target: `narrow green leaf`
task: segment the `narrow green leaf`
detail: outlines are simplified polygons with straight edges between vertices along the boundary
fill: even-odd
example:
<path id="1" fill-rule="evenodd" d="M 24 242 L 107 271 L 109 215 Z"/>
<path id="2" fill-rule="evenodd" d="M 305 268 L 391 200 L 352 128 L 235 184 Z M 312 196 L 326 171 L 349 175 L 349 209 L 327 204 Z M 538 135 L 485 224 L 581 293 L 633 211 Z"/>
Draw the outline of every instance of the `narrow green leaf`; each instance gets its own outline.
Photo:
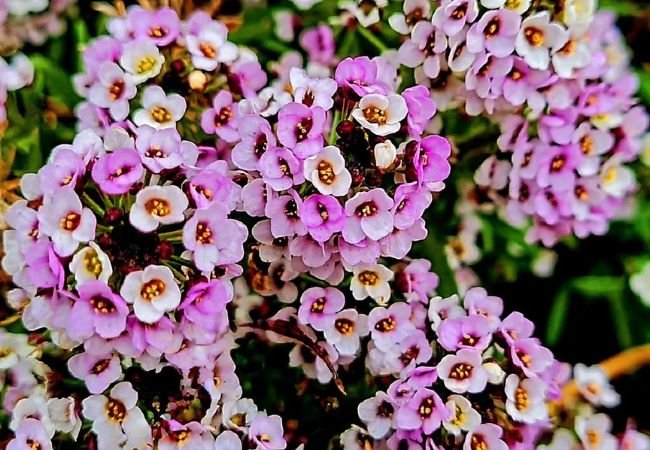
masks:
<path id="1" fill-rule="evenodd" d="M 605 297 L 610 298 L 621 295 L 625 287 L 625 282 L 622 277 L 612 276 L 585 276 L 583 277 L 577 278 L 572 281 L 572 287 L 581 294 L 587 297 Z"/>
<path id="2" fill-rule="evenodd" d="M 627 348 L 633 346 L 633 338 L 629 320 L 624 303 L 624 295 L 619 295 L 610 298 L 610 307 L 612 315 L 612 320 L 617 338 L 619 344 L 621 348 Z"/>
<path id="3" fill-rule="evenodd" d="M 546 332 L 546 343 L 552 346 L 557 345 L 561 337 L 565 327 L 569 307 L 570 297 L 570 290 L 564 285 L 559 291 L 553 301 L 550 312 Z"/>

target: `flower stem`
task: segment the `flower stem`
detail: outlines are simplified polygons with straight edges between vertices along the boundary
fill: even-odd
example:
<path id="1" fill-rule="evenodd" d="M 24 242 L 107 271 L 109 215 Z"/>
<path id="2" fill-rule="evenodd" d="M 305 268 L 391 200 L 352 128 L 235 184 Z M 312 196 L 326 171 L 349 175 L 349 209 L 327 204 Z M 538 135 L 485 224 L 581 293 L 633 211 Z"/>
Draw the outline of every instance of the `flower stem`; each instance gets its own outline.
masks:
<path id="1" fill-rule="evenodd" d="M 388 50 L 388 47 L 376 36 L 369 30 L 361 26 L 357 28 L 358 32 L 371 44 L 381 53 L 382 53 Z"/>
<path id="2" fill-rule="evenodd" d="M 90 209 L 101 217 L 103 217 L 105 213 L 104 209 L 98 204 L 89 196 L 87 192 L 83 192 L 81 195 L 81 199 L 85 202 Z"/>
<path id="3" fill-rule="evenodd" d="M 176 230 L 167 232 L 161 233 L 159 233 L 158 236 L 161 240 L 165 240 L 178 242 L 182 241 L 183 230 Z"/>
<path id="4" fill-rule="evenodd" d="M 333 120 L 332 121 L 330 133 L 328 138 L 328 142 L 330 145 L 334 145 L 336 140 L 337 133 L 336 129 L 341 119 L 341 111 L 337 109 L 334 114 Z"/>

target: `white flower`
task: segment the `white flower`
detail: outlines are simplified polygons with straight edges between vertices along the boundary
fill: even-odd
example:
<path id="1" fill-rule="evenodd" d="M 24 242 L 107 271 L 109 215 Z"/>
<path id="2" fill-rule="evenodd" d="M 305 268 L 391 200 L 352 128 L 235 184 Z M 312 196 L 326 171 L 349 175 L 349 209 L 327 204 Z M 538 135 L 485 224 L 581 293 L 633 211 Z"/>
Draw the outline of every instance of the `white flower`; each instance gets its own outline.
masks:
<path id="1" fill-rule="evenodd" d="M 334 321 L 330 327 L 325 329 L 324 333 L 326 340 L 336 348 L 341 355 L 347 356 L 356 354 L 360 347 L 360 337 L 368 334 L 368 319 L 366 315 L 360 314 L 353 308 L 348 308 L 337 313 Z"/>
<path id="2" fill-rule="evenodd" d="M 390 25 L 394 30 L 403 35 L 409 34 L 413 26 L 413 23 L 421 19 L 426 19 L 430 17 L 431 13 L 431 2 L 428 0 L 405 0 L 403 4 L 403 13 L 397 13 L 390 16 L 388 20 Z"/>
<path id="3" fill-rule="evenodd" d="M 362 27 L 368 27 L 380 21 L 380 17 L 379 10 L 387 5 L 387 0 L 376 0 L 368 4 L 369 8 L 358 6 L 357 1 L 348 1 L 340 3 L 339 8 L 344 11 L 346 11 L 354 16 Z"/>
<path id="4" fill-rule="evenodd" d="M 557 23 L 551 22 L 549 13 L 546 11 L 542 11 L 527 18 L 523 21 L 518 35 L 516 39 L 516 50 L 519 55 L 523 57 L 532 68 L 543 70 L 548 68 L 550 61 L 550 56 L 549 51 L 554 53 L 558 51 L 567 43 L 569 36 L 567 30 Z"/>
<path id="5" fill-rule="evenodd" d="M 588 367 L 583 364 L 576 364 L 574 368 L 574 375 L 575 381 L 582 396 L 594 406 L 616 407 L 620 402 L 620 396 L 611 385 L 607 376 L 603 370 L 598 365 Z"/>
<path id="6" fill-rule="evenodd" d="M 120 382 L 112 388 L 108 397 L 104 395 L 92 395 L 86 398 L 82 402 L 84 416 L 93 421 L 92 430 L 97 436 L 99 450 L 105 449 L 110 450 L 118 448 L 142 448 L 144 443 L 152 443 L 151 430 L 142 412 L 137 406 L 138 395 L 129 382 Z"/>
<path id="7" fill-rule="evenodd" d="M 319 154 L 311 157 L 304 161 L 304 176 L 308 180 L 316 187 L 321 194 L 327 195 L 342 196 L 347 195 L 351 184 L 351 176 L 345 166 L 345 161 L 338 148 L 334 146 L 326 146 L 321 150 Z"/>
<path id="8" fill-rule="evenodd" d="M 600 185 L 604 192 L 616 198 L 621 198 L 625 196 L 635 184 L 635 177 L 633 172 L 630 168 L 623 165 L 621 160 L 614 155 L 603 164 L 599 177 L 600 181 Z"/>
<path id="9" fill-rule="evenodd" d="M 549 444 L 545 445 L 541 445 L 536 448 L 539 450 L 566 450 L 575 449 L 576 439 L 571 431 L 563 428 L 559 428 L 554 434 L 552 440 Z"/>
<path id="10" fill-rule="evenodd" d="M 65 398 L 50 398 L 47 402 L 47 406 L 50 417 L 56 430 L 64 433 L 68 433 L 76 440 L 81 429 L 82 423 L 76 411 L 76 403 L 74 397 L 69 397 Z"/>
<path id="11" fill-rule="evenodd" d="M 130 223 L 137 229 L 143 232 L 147 233 L 155 230 L 159 224 L 165 225 L 182 222 L 185 218 L 184 213 L 188 207 L 189 203 L 187 197 L 179 187 L 171 185 L 169 186 L 149 186 L 144 188 L 137 194 L 135 203 L 130 210 L 129 217 Z"/>
<path id="12" fill-rule="evenodd" d="M 350 286 L 353 296 L 356 300 L 362 300 L 369 296 L 379 304 L 383 304 L 389 300 L 391 292 L 389 281 L 393 280 L 394 274 L 391 270 L 380 264 L 373 265 L 363 264 L 358 264 L 353 269 L 353 275 Z"/>
<path id="13" fill-rule="evenodd" d="M 21 16 L 26 15 L 30 13 L 35 13 L 40 12 L 46 9 L 49 4 L 49 0 L 7 0 L 6 7 L 11 15 L 17 16 Z"/>
<path id="14" fill-rule="evenodd" d="M 448 397 L 446 404 L 447 409 L 451 412 L 451 416 L 443 422 L 443 427 L 450 433 L 456 436 L 460 436 L 463 431 L 469 431 L 473 429 L 481 423 L 481 416 L 472 406 L 469 400 L 463 396 L 455 394 L 453 394 Z"/>
<path id="15" fill-rule="evenodd" d="M 506 0 L 480 0 L 481 5 L 487 8 L 492 9 L 501 8 L 506 2 Z"/>
<path id="16" fill-rule="evenodd" d="M 618 441 L 610 432 L 612 424 L 610 418 L 604 414 L 600 413 L 589 416 L 578 416 L 575 420 L 575 431 L 584 447 L 584 450 L 618 450 Z"/>
<path id="17" fill-rule="evenodd" d="M 545 400 L 546 386 L 544 382 L 538 378 L 530 378 L 520 379 L 516 374 L 512 374 L 507 377 L 505 384 L 505 392 L 507 397 L 506 404 L 506 412 L 516 421 L 527 423 L 536 423 L 542 421 L 547 418 L 548 414 Z"/>
<path id="18" fill-rule="evenodd" d="M 499 364 L 495 362 L 487 362 L 482 365 L 486 370 L 488 374 L 488 382 L 491 384 L 498 385 L 503 383 L 506 374 Z"/>
<path id="19" fill-rule="evenodd" d="M 89 242 L 89 246 L 83 248 L 73 256 L 72 260 L 69 265 L 70 271 L 74 274 L 77 284 L 82 284 L 88 281 L 99 280 L 107 283 L 113 272 L 112 266 L 108 256 L 95 242 Z"/>
<path id="20" fill-rule="evenodd" d="M 560 77 L 565 78 L 571 78 L 574 73 L 574 69 L 578 69 L 586 67 L 591 60 L 591 54 L 587 44 L 581 33 L 573 27 L 569 29 L 569 40 L 565 43 L 563 47 L 553 54 L 552 59 L 553 67 Z"/>
<path id="21" fill-rule="evenodd" d="M 80 199 L 71 187 L 58 189 L 51 197 L 46 197 L 42 206 L 37 213 L 39 219 L 41 231 L 52 238 L 54 249 L 59 256 L 65 257 L 73 254 L 81 242 L 88 242 L 95 238 L 96 218 L 90 209 L 83 207 Z"/>
<path id="22" fill-rule="evenodd" d="M 240 438 L 234 432 L 229 430 L 225 430 L 218 435 L 215 441 L 215 450 L 242 450 L 242 443 Z"/>
<path id="23" fill-rule="evenodd" d="M 321 1 L 322 0 L 292 0 L 292 1 L 297 8 L 302 10 L 306 10 L 310 9 L 315 5 Z"/>
<path id="24" fill-rule="evenodd" d="M 50 438 L 54 436 L 56 430 L 54 425 L 50 418 L 45 396 L 45 389 L 40 387 L 33 391 L 30 396 L 22 399 L 17 402 L 12 412 L 11 420 L 9 424 L 9 428 L 15 431 L 23 419 L 28 418 L 33 418 L 42 423 Z"/>
<path id="25" fill-rule="evenodd" d="M 506 0 L 505 5 L 506 8 L 514 11 L 521 15 L 525 12 L 530 8 L 531 0 Z"/>
<path id="26" fill-rule="evenodd" d="M 387 169 L 392 166 L 397 156 L 397 150 L 395 146 L 392 142 L 388 140 L 382 143 L 377 143 L 374 148 L 374 154 L 375 164 L 378 168 L 383 169 Z"/>
<path id="27" fill-rule="evenodd" d="M 25 334 L 17 334 L 6 332 L 3 329 L 0 333 L 0 370 L 6 370 L 11 368 L 18 364 L 19 360 L 28 356 L 34 349 L 31 345 L 28 344 L 28 336 Z"/>
<path id="28" fill-rule="evenodd" d="M 227 41 L 227 36 L 228 30 L 224 25 L 219 27 L 205 27 L 198 36 L 189 35 L 187 38 L 187 46 L 192 56 L 192 63 L 196 68 L 208 71 L 212 71 L 216 70 L 221 62 L 230 63 L 236 60 L 238 55 L 238 47 L 231 42 Z"/>
<path id="29" fill-rule="evenodd" d="M 576 25 L 580 25 L 585 28 L 592 22 L 597 5 L 597 0 L 565 0 L 563 7 L 563 14 L 562 19 L 565 24 L 569 26 Z"/>
<path id="30" fill-rule="evenodd" d="M 144 108 L 136 111 L 134 115 L 134 121 L 137 126 L 148 125 L 156 129 L 170 128 L 175 127 L 176 123 L 184 116 L 186 109 L 186 103 L 183 97 L 177 94 L 166 95 L 162 88 L 158 86 L 148 86 L 145 90 L 142 99 L 142 105 Z"/>
<path id="31" fill-rule="evenodd" d="M 133 304 L 135 313 L 139 320 L 145 323 L 154 323 L 160 319 L 165 312 L 175 309 L 180 304 L 181 293 L 171 270 L 167 266 L 150 265 L 142 271 L 131 272 L 126 277 L 120 290 L 120 294 L 126 302 Z"/>
<path id="32" fill-rule="evenodd" d="M 120 64 L 128 73 L 132 74 L 134 83 L 139 84 L 158 75 L 161 71 L 164 59 L 155 43 L 147 39 L 127 43 L 120 58 Z"/>
<path id="33" fill-rule="evenodd" d="M 243 398 L 232 402 L 227 402 L 223 404 L 222 421 L 224 426 L 231 428 L 243 430 L 247 430 L 251 422 L 258 412 L 258 409 L 255 403 L 251 399 Z"/>
<path id="34" fill-rule="evenodd" d="M 639 296 L 641 300 L 645 305 L 650 307 L 650 262 L 648 262 L 642 267 L 641 271 L 631 276 L 629 281 L 631 290 L 637 295 Z"/>
<path id="35" fill-rule="evenodd" d="M 357 108 L 353 110 L 352 115 L 363 127 L 369 130 L 374 134 L 380 136 L 385 136 L 399 131 L 400 127 L 400 122 L 406 117 L 408 110 L 406 103 L 403 97 L 397 94 L 390 94 L 386 96 L 379 94 L 368 94 L 361 99 Z"/>

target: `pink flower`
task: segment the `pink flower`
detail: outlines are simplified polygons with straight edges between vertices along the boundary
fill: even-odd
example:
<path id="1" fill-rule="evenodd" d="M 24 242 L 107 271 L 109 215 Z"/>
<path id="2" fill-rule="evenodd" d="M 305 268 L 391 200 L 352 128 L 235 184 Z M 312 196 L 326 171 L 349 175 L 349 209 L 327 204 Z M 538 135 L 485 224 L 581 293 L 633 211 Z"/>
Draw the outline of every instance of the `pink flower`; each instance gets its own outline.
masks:
<path id="1" fill-rule="evenodd" d="M 203 112 L 201 119 L 201 126 L 204 132 L 211 134 L 216 134 L 221 138 L 228 142 L 235 142 L 239 140 L 239 135 L 237 131 L 237 125 L 239 117 L 239 110 L 233 103 L 232 94 L 226 90 L 221 90 L 213 99 L 212 107 Z"/>

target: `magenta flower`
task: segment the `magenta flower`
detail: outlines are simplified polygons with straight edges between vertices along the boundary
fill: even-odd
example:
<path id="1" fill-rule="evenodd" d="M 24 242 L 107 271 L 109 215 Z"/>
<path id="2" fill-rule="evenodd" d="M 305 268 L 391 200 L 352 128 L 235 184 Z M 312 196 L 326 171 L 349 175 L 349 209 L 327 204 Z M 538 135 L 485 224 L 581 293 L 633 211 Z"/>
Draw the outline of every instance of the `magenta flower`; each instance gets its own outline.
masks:
<path id="1" fill-rule="evenodd" d="M 509 9 L 500 9 L 496 10 L 487 11 L 475 24 L 471 26 L 467 34 L 467 47 L 470 52 L 475 53 L 481 53 L 484 49 L 496 57 L 501 58 L 508 56 L 514 51 L 516 37 L 519 31 L 521 23 L 521 15 L 514 11 Z"/>
<path id="2" fill-rule="evenodd" d="M 135 84 L 130 75 L 124 73 L 118 65 L 112 62 L 104 62 L 99 69 L 99 80 L 90 89 L 88 98 L 91 102 L 100 107 L 109 109 L 110 114 L 114 120 L 121 121 L 127 118 L 130 109 L 129 100 L 135 97 L 137 90 Z"/>
<path id="3" fill-rule="evenodd" d="M 178 309 L 182 311 L 185 318 L 194 323 L 209 330 L 213 328 L 218 323 L 213 319 L 225 310 L 226 306 L 232 299 L 232 292 L 227 288 L 225 284 L 218 280 L 212 280 L 210 281 L 202 281 L 192 286 L 186 293 L 183 301 L 180 305 Z"/>
<path id="4" fill-rule="evenodd" d="M 306 50 L 310 61 L 322 64 L 326 66 L 331 64 L 334 57 L 335 47 L 334 35 L 332 30 L 328 25 L 321 24 L 316 27 L 305 30 L 299 38 L 301 47 Z"/>
<path id="5" fill-rule="evenodd" d="M 204 132 L 208 134 L 216 134 L 221 138 L 228 142 L 235 142 L 239 140 L 239 135 L 237 131 L 237 125 L 239 117 L 239 110 L 233 102 L 232 94 L 226 90 L 221 90 L 213 99 L 212 107 L 204 111 L 201 117 L 201 126 Z"/>
<path id="6" fill-rule="evenodd" d="M 451 154 L 451 147 L 448 141 L 440 136 L 432 135 L 426 137 L 419 142 L 416 147 L 413 156 L 409 159 L 409 154 L 407 150 L 407 158 L 408 162 L 407 171 L 407 176 L 410 181 L 417 181 L 421 184 L 438 183 L 444 180 L 449 176 L 451 169 L 448 159 Z"/>
<path id="7" fill-rule="evenodd" d="M 547 147 L 543 157 L 539 160 L 540 168 L 537 175 L 537 181 L 540 187 L 546 187 L 550 186 L 559 191 L 571 189 L 575 186 L 576 176 L 575 171 L 581 164 L 583 160 L 583 154 L 577 146 L 571 144 L 562 146 L 551 146 Z"/>
<path id="8" fill-rule="evenodd" d="M 467 392 L 474 393 L 480 392 L 484 390 L 487 384 L 488 378 L 488 374 L 482 363 L 482 357 L 478 350 L 462 348 L 455 354 L 451 354 L 443 357 L 437 367 L 438 375 L 443 381 L 446 388 L 455 393 L 463 393 Z"/>
<path id="9" fill-rule="evenodd" d="M 478 5 L 476 0 L 452 0 L 445 3 L 445 5 L 436 9 L 433 16 L 432 21 L 435 26 L 441 28 L 447 36 L 451 36 L 455 35 L 461 31 L 466 24 L 474 22 L 478 16 L 479 12 Z"/>
<path id="10" fill-rule="evenodd" d="M 312 326 L 316 330 L 323 331 L 334 324 L 335 316 L 345 305 L 345 297 L 338 289 L 330 287 L 325 288 L 313 287 L 304 291 L 300 299 L 301 306 L 298 310 L 298 318 L 301 323 Z"/>
<path id="11" fill-rule="evenodd" d="M 84 283 L 78 287 L 79 299 L 73 304 L 69 319 L 68 333 L 71 338 L 80 341 L 86 339 L 96 333 L 103 338 L 109 339 L 119 336 L 126 327 L 126 320 L 129 310 L 124 300 L 118 295 L 113 293 L 109 286 L 105 282 L 96 280 Z"/>
<path id="12" fill-rule="evenodd" d="M 449 318 L 442 321 L 438 326 L 436 330 L 440 344 L 448 351 L 456 351 L 461 348 L 474 348 L 480 351 L 486 350 L 491 341 L 492 333 L 492 328 L 488 319 L 479 315 L 473 315 L 459 318 Z"/>
<path id="13" fill-rule="evenodd" d="M 346 222 L 346 216 L 342 206 L 334 197 L 325 195 L 314 194 L 305 199 L 300 209 L 299 214 L 309 233 L 317 242 L 326 242 L 335 233 L 343 230 Z"/>
<path id="14" fill-rule="evenodd" d="M 193 260 L 198 269 L 205 272 L 210 272 L 218 265 L 234 264 L 243 258 L 244 254 L 243 246 L 248 234 L 247 230 L 242 223 L 225 217 L 226 211 L 217 203 L 208 208 L 199 210 L 187 221 L 183 228 L 183 243 L 186 249 L 193 253 Z"/>
<path id="15" fill-rule="evenodd" d="M 68 361 L 68 369 L 72 375 L 84 381 L 88 390 L 92 394 L 99 394 L 108 388 L 109 385 L 118 380 L 122 373 L 120 361 L 117 355 L 113 354 L 103 354 L 97 355 L 86 352 L 72 356 Z"/>
<path id="16" fill-rule="evenodd" d="M 393 230 L 393 216 L 390 211 L 393 205 L 393 200 L 388 196 L 384 190 L 378 188 L 364 192 L 360 192 L 346 202 L 345 207 L 345 211 L 348 217 L 343 233 L 344 239 L 350 243 L 358 243 L 366 237 L 376 241 L 388 235 Z"/>
<path id="17" fill-rule="evenodd" d="M 297 157 L 304 159 L 317 154 L 323 147 L 323 130 L 325 125 L 326 115 L 325 110 L 319 107 L 310 108 L 301 103 L 290 103 L 281 109 L 278 116 L 278 124 L 277 135 L 280 142 L 292 150 Z"/>
<path id="18" fill-rule="evenodd" d="M 421 136 L 436 112 L 436 103 L 431 99 L 429 91 L 425 86 L 418 85 L 406 89 L 402 92 L 402 96 L 406 102 L 408 108 L 407 121 L 409 134 L 412 138 L 416 139 Z"/>
<path id="19" fill-rule="evenodd" d="M 140 181 L 144 173 L 141 158 L 137 151 L 132 149 L 120 149 L 111 153 L 107 153 L 98 159 L 92 169 L 92 178 L 103 192 L 110 195 L 119 195 L 127 193 L 136 182 Z"/>
<path id="20" fill-rule="evenodd" d="M 394 217 L 394 227 L 401 230 L 409 229 L 416 221 L 422 217 L 427 207 L 431 204 L 432 198 L 431 193 L 423 189 L 419 189 L 416 183 L 405 183 L 399 185 L 395 191 L 394 200 L 394 205 L 392 210 Z"/>
<path id="21" fill-rule="evenodd" d="M 40 182 L 40 187 L 42 194 L 49 195 L 53 193 L 60 188 L 67 186 L 75 187 L 79 178 L 87 171 L 82 157 L 71 148 L 58 147 L 53 150 L 50 162 L 41 168 L 38 173 L 38 179 Z"/>
<path id="22" fill-rule="evenodd" d="M 447 39 L 444 32 L 440 28 L 436 28 L 431 22 L 425 21 L 420 21 L 415 26 L 411 33 L 411 39 L 404 42 L 398 51 L 398 58 L 400 63 L 408 67 L 414 68 L 422 65 L 423 73 L 430 78 L 435 78 L 440 74 L 441 66 L 441 62 L 445 57 L 445 51 L 447 48 Z"/>
<path id="23" fill-rule="evenodd" d="M 153 11 L 138 7 L 138 8 L 129 9 L 127 16 L 127 23 L 130 29 L 133 30 L 135 36 L 149 39 L 159 46 L 163 47 L 168 45 L 175 41 L 180 32 L 180 21 L 176 12 L 172 9 L 168 7 L 163 7 Z"/>
<path id="24" fill-rule="evenodd" d="M 53 448 L 51 440 L 45 427 L 41 421 L 37 419 L 28 417 L 21 420 L 20 423 L 15 431 L 15 437 L 7 445 L 7 450 L 23 450 L 27 449 L 52 450 Z"/>
<path id="25" fill-rule="evenodd" d="M 476 314 L 484 316 L 489 320 L 494 330 L 498 327 L 503 310 L 503 301 L 501 298 L 494 296 L 489 296 L 484 288 L 476 287 L 468 290 L 465 295 L 463 304 L 469 314 Z"/>
<path id="26" fill-rule="evenodd" d="M 39 228 L 41 232 L 51 237 L 55 251 L 61 256 L 68 256 L 72 255 L 80 243 L 88 242 L 94 239 L 97 219 L 90 209 L 84 208 L 78 196 L 72 188 L 65 187 L 58 190 L 50 197 L 46 197 L 42 207 L 38 210 Z"/>
<path id="27" fill-rule="evenodd" d="M 266 152 L 267 148 L 276 146 L 276 138 L 270 125 L 267 120 L 260 116 L 255 114 L 251 114 L 240 117 L 242 118 L 237 123 L 237 130 L 241 140 L 232 150 L 232 160 L 235 165 L 241 169 L 246 170 L 259 170 L 259 161 L 262 155 Z"/>
<path id="28" fill-rule="evenodd" d="M 304 180 L 302 163 L 295 153 L 285 147 L 268 147 L 259 160 L 259 169 L 265 182 L 275 191 L 281 191 L 289 189 L 295 185 L 301 184 Z"/>
<path id="29" fill-rule="evenodd" d="M 399 428 L 406 430 L 418 430 L 423 433 L 429 435 L 436 431 L 440 426 L 443 420 L 447 419 L 450 413 L 437 393 L 427 388 L 418 388 L 413 397 L 398 409 L 396 417 L 396 422 Z"/>
<path id="30" fill-rule="evenodd" d="M 335 77 L 339 87 L 345 87 L 351 89 L 354 93 L 360 97 L 372 93 L 379 93 L 383 94 L 387 93 L 386 87 L 377 81 L 378 77 L 378 71 L 376 62 L 365 56 L 354 58 L 347 57 L 336 66 Z"/>
<path id="31" fill-rule="evenodd" d="M 271 219 L 271 232 L 275 238 L 289 237 L 295 234 L 304 236 L 307 232 L 306 228 L 299 215 L 300 208 L 302 207 L 302 201 L 299 195 L 294 191 L 290 191 L 288 195 L 284 195 L 269 200 L 265 208 L 265 215 Z"/>
<path id="32" fill-rule="evenodd" d="M 525 338 L 513 342 L 510 347 L 512 362 L 523 371 L 526 376 L 530 377 L 534 377 L 545 371 L 554 361 L 552 352 L 547 348 L 542 346 L 538 339 L 534 338 Z"/>
<path id="33" fill-rule="evenodd" d="M 216 161 L 192 177 L 187 185 L 191 198 L 199 209 L 206 208 L 216 203 L 220 204 L 223 207 L 229 212 L 233 211 L 237 206 L 241 199 L 241 193 L 242 189 L 230 178 L 227 164 L 223 161 Z"/>

